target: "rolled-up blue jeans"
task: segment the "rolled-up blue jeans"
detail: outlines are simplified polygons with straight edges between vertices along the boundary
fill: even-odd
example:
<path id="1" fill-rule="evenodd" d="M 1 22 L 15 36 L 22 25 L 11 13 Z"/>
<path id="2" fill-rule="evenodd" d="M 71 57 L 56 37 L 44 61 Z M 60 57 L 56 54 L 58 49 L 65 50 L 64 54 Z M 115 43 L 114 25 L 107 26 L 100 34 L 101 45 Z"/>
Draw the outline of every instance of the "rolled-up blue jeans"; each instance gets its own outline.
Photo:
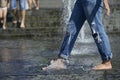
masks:
<path id="1" fill-rule="evenodd" d="M 81 29 L 83 24 L 84 24 L 85 20 L 87 20 L 90 26 L 92 33 L 92 35 L 98 48 L 98 50 L 100 54 L 103 61 L 109 60 L 113 57 L 112 56 L 109 40 L 107 35 L 104 29 L 104 27 L 102 21 L 102 17 L 101 13 L 102 13 L 103 0 L 77 0 L 74 6 L 69 22 L 67 26 L 66 33 L 60 50 L 59 57 L 63 58 L 64 59 L 68 59 L 70 55 L 72 50 L 77 37 Z"/>

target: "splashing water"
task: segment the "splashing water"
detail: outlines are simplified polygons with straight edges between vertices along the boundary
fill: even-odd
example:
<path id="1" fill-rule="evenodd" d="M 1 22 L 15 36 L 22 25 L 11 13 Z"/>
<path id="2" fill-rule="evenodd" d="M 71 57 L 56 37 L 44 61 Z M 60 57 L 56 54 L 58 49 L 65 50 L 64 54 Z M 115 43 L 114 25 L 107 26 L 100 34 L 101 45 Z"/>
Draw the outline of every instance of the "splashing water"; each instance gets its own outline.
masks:
<path id="1" fill-rule="evenodd" d="M 95 47 L 90 47 L 89 49 L 89 46 L 85 46 L 86 44 L 90 44 L 94 42 L 93 38 L 91 36 L 91 32 L 89 27 L 87 21 L 86 21 L 83 26 L 80 32 L 80 34 L 79 34 L 75 44 L 74 48 L 72 52 L 74 54 L 88 53 L 92 53 L 90 52 L 94 53 L 97 51 L 93 48 Z M 76 1 L 77 0 L 62 0 L 64 5 L 63 16 L 64 14 L 64 21 L 66 25 L 67 25 L 71 15 L 73 7 Z M 80 47 L 82 46 L 78 44 L 82 44 L 80 43 L 85 43 L 84 47 L 82 48 Z M 82 45 L 83 47 L 83 44 Z"/>

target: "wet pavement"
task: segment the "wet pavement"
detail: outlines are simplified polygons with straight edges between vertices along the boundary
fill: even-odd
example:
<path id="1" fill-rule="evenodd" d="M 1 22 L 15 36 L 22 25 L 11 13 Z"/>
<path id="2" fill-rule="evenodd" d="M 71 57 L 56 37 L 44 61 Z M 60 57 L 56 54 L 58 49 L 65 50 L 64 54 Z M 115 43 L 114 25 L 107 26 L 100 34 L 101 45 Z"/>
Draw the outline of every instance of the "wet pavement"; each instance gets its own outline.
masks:
<path id="1" fill-rule="evenodd" d="M 46 66 L 51 59 L 55 59 L 59 50 L 60 44 L 61 44 L 61 40 L 59 41 L 52 40 L 52 37 L 51 40 L 45 40 L 25 39 L 1 39 L 0 42 L 0 80 L 120 80 L 120 55 L 119 57 L 120 49 L 120 34 L 110 34 L 109 37 L 110 37 L 110 41 L 113 53 L 113 60 L 112 58 L 113 69 L 108 71 L 94 71 L 90 70 L 92 66 L 96 65 L 101 62 L 101 60 L 98 53 L 94 54 L 92 54 L 72 55 L 70 59 L 70 63 L 68 65 L 68 69 L 64 70 L 56 71 L 42 71 L 41 68 L 42 66 Z"/>

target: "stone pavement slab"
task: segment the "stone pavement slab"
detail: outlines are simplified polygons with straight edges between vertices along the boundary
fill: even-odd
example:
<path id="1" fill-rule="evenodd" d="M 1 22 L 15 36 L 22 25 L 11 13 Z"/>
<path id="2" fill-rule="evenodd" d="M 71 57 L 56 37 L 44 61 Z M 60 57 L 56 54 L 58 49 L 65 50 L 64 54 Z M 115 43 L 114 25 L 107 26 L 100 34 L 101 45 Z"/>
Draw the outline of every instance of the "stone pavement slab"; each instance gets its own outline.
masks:
<path id="1" fill-rule="evenodd" d="M 51 59 L 55 59 L 57 55 L 61 42 L 61 41 L 56 42 L 51 40 L 49 41 L 44 40 L 24 39 L 14 39 L 0 40 L 0 80 L 120 80 L 120 64 L 119 66 L 120 58 L 119 54 L 120 52 L 120 47 L 119 49 L 120 39 L 119 34 L 111 34 L 109 35 L 110 39 L 111 45 L 113 52 L 114 56 L 112 60 L 113 68 L 112 70 L 106 71 L 93 71 L 89 69 L 95 65 L 96 65 L 101 62 L 100 57 L 98 53 L 94 54 L 93 53 L 87 54 L 76 55 L 72 55 L 70 59 L 70 64 L 68 64 L 68 68 L 66 70 L 54 71 L 42 71 L 41 68 L 42 67 L 47 65 Z M 81 46 L 82 48 L 82 45 Z"/>

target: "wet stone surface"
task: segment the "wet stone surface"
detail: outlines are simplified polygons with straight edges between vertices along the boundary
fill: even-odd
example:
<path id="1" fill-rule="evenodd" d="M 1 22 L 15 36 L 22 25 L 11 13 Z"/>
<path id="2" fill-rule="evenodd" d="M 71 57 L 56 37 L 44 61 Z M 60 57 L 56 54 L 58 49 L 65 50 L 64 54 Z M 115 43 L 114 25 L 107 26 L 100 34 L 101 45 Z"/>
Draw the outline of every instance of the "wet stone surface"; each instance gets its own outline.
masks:
<path id="1" fill-rule="evenodd" d="M 41 40 L 23 39 L 14 39 L 0 40 L 0 80 L 120 80 L 120 64 L 119 66 L 120 58 L 119 54 L 120 52 L 120 47 L 119 49 L 120 39 L 119 34 L 115 35 L 111 34 L 109 35 L 113 54 L 113 60 L 112 58 L 113 69 L 108 71 L 95 71 L 91 70 L 91 67 L 100 63 L 101 62 L 99 54 L 92 54 L 72 55 L 70 59 L 70 64 L 69 62 L 68 67 L 66 70 L 54 71 L 42 71 L 41 68 L 42 67 L 47 65 L 51 59 L 55 59 L 59 50 L 59 49 L 61 42 L 61 41 L 56 42 L 51 40 Z"/>

